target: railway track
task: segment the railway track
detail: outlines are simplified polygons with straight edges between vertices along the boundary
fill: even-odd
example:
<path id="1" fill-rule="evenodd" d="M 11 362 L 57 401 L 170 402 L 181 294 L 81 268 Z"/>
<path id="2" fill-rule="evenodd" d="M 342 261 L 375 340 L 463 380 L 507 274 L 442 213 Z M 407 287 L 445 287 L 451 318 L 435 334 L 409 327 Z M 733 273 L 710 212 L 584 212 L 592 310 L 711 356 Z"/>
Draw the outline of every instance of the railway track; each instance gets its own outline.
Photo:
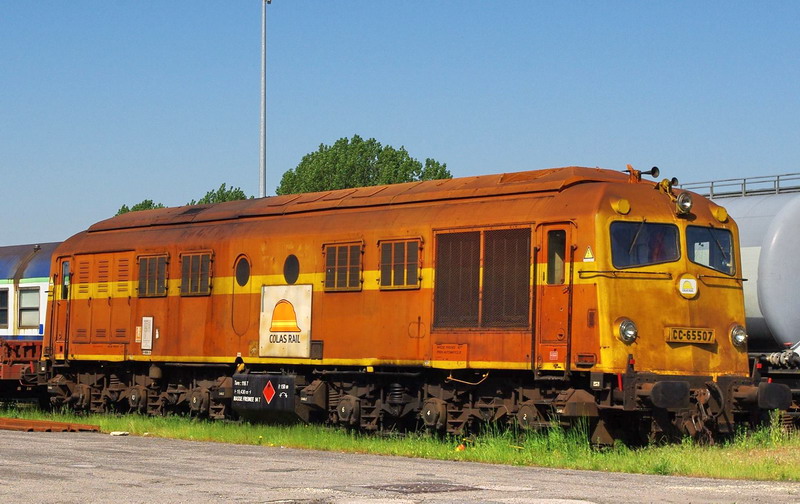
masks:
<path id="1" fill-rule="evenodd" d="M 100 428 L 96 425 L 40 420 L 35 420 L 8 418 L 0 418 L 0 429 L 5 430 L 35 432 L 99 432 Z"/>

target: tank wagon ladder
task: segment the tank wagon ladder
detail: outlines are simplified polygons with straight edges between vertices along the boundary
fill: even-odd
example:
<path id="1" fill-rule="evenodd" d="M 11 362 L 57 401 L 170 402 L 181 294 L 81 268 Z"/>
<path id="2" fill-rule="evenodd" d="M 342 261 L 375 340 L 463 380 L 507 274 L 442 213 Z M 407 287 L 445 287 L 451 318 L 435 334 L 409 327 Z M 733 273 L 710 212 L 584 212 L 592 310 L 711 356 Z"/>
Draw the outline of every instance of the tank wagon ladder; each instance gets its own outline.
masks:
<path id="1" fill-rule="evenodd" d="M 684 183 L 678 186 L 682 189 L 692 191 L 712 199 L 717 198 L 735 197 L 800 192 L 800 173 L 791 173 L 787 174 L 718 180 L 701 182 Z"/>

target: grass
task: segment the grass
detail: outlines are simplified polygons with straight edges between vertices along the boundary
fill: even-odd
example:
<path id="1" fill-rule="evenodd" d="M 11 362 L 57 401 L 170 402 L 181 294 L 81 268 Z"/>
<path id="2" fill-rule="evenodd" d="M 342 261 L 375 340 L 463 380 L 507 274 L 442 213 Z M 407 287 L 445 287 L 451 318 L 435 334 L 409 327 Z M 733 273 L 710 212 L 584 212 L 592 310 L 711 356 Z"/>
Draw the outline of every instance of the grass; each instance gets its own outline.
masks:
<path id="1" fill-rule="evenodd" d="M 334 428 L 299 424 L 285 425 L 270 425 L 192 420 L 184 417 L 149 417 L 137 415 L 91 415 L 81 416 L 69 413 L 54 413 L 12 406 L 0 410 L 0 416 L 95 424 L 104 432 L 125 431 L 131 434 L 188 440 L 285 447 L 342 452 L 401 456 L 442 460 L 466 461 L 514 465 L 663 475 L 784 481 L 800 481 L 796 468 L 800 465 L 800 433 L 783 431 L 777 419 L 770 425 L 753 432 L 740 432 L 730 441 L 712 446 L 700 446 L 689 440 L 676 444 L 635 449 L 618 444 L 610 448 L 599 450 L 590 446 L 584 429 L 577 428 L 566 431 L 559 428 L 537 433 L 523 433 L 489 427 L 483 434 L 469 439 L 451 437 L 441 438 L 424 434 L 398 435 L 365 435 Z"/>

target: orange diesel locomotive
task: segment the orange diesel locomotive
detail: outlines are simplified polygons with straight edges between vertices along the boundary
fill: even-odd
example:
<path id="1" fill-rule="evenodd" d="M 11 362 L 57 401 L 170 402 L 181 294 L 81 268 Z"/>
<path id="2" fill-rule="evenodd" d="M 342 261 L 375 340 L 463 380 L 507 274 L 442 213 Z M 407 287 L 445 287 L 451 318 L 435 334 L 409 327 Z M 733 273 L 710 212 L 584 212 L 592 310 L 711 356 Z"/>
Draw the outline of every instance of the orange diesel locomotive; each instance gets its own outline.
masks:
<path id="1" fill-rule="evenodd" d="M 729 432 L 740 416 L 756 417 L 762 410 L 788 407 L 788 387 L 749 380 L 737 230 L 723 208 L 701 197 L 673 189 L 670 181 L 646 182 L 629 166 L 628 173 L 572 167 L 344 190 L 128 213 L 99 223 L 65 241 L 54 254 L 45 357 L 41 365 L 53 403 L 90 411 L 128 410 L 157 414 L 178 410 L 215 418 L 237 415 L 249 418 L 288 414 L 370 430 L 410 427 L 422 422 L 429 429 L 458 433 L 481 421 L 508 421 L 532 428 L 589 417 L 593 441 Z"/>

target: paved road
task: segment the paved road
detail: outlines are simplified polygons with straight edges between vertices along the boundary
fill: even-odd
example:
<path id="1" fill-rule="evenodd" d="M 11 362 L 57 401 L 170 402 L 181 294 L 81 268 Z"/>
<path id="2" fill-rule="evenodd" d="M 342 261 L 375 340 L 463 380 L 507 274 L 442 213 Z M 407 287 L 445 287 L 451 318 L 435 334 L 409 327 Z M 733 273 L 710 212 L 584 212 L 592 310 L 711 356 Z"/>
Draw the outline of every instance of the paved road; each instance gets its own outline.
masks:
<path id="1" fill-rule="evenodd" d="M 800 483 L 770 483 L 527 468 L 401 458 L 171 440 L 143 437 L 116 437 L 93 433 L 28 433 L 0 431 L 0 502 L 9 504 L 50 503 L 121 503 L 194 502 L 323 504 L 438 503 L 472 502 L 516 504 L 531 503 L 554 503 L 558 504 L 644 502 L 673 503 L 784 503 L 800 501 Z"/>

